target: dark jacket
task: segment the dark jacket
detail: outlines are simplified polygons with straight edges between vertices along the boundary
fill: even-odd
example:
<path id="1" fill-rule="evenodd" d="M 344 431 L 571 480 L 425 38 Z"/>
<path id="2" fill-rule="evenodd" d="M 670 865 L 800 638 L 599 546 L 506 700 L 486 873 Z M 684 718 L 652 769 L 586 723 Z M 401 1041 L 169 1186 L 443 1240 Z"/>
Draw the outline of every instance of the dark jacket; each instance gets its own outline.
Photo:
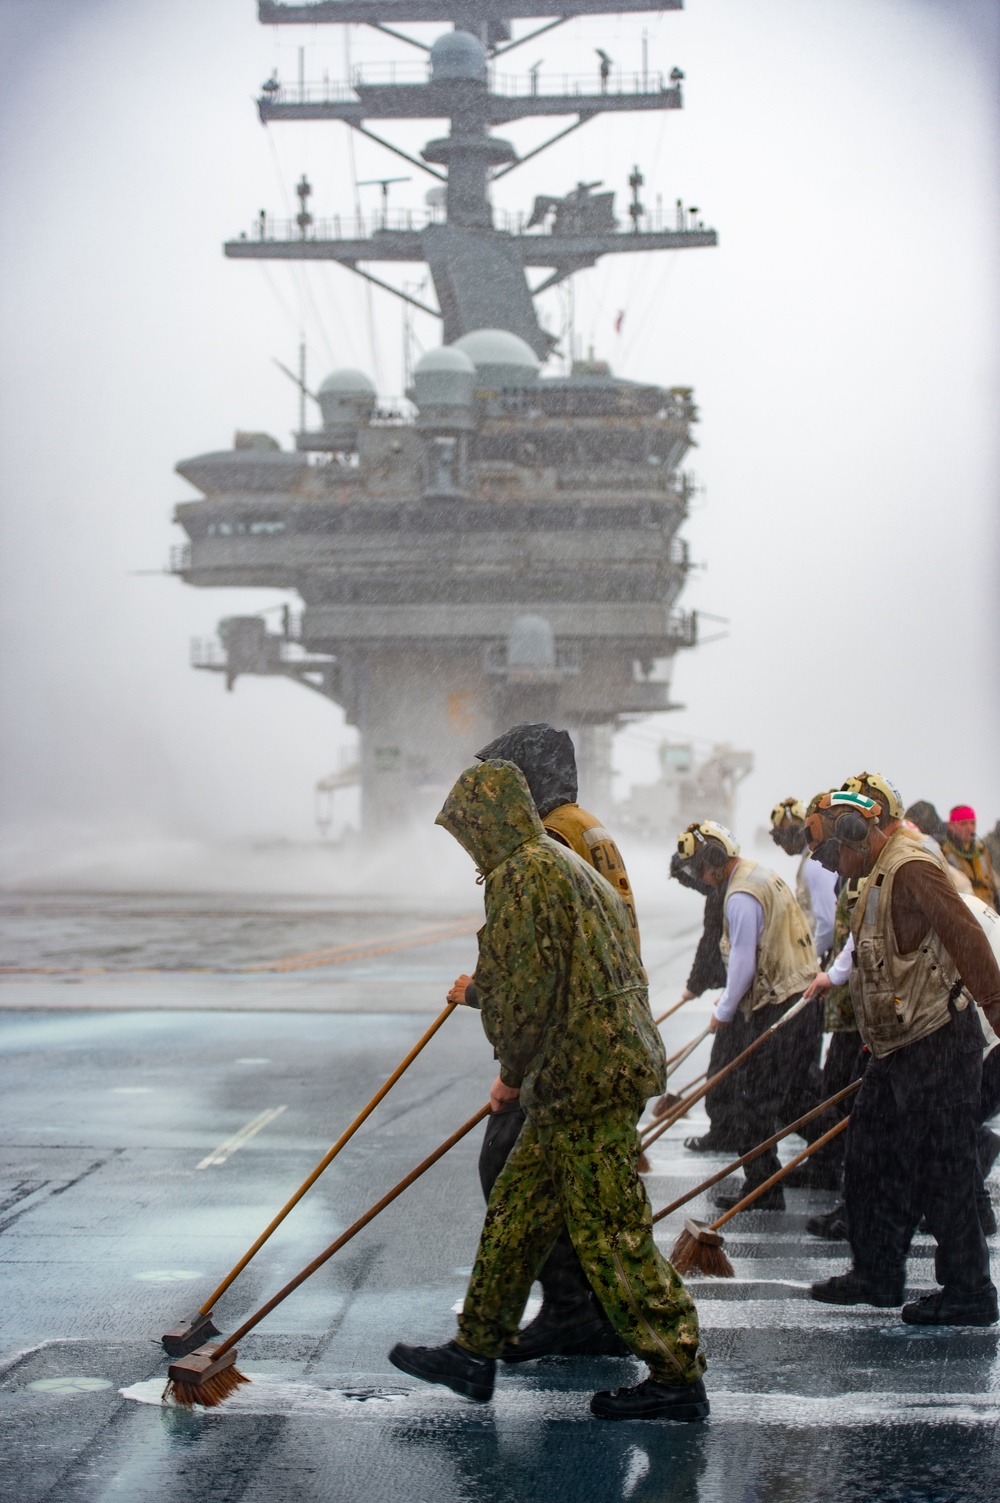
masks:
<path id="1" fill-rule="evenodd" d="M 524 774 L 536 808 L 542 819 L 552 810 L 562 805 L 576 803 L 578 783 L 574 746 L 568 731 L 556 730 L 548 723 L 525 723 L 512 727 L 475 754 L 479 761 L 502 759 L 513 762 Z"/>

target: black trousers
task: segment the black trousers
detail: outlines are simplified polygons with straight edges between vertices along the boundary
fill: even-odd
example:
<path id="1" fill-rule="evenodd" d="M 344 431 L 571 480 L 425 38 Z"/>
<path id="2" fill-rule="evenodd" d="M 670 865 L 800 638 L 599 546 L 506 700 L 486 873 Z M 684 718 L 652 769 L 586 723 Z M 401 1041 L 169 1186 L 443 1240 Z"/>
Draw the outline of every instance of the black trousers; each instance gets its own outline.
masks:
<path id="1" fill-rule="evenodd" d="M 980 1121 L 983 1037 L 975 1010 L 969 1006 L 934 1033 L 883 1058 L 870 1059 L 852 1110 L 845 1159 L 845 1197 L 850 1241 L 856 1269 L 877 1282 L 903 1282 L 911 1239 L 923 1213 L 937 1244 L 935 1271 L 939 1283 L 951 1293 L 974 1296 L 992 1287 L 988 1251 L 976 1209 L 977 1162 L 976 1139 Z"/>
<path id="2" fill-rule="evenodd" d="M 538 1276 L 543 1292 L 543 1303 L 554 1313 L 569 1312 L 590 1301 L 595 1304 L 595 1313 L 601 1310 L 567 1232 L 565 1226 Z M 491 1113 L 488 1119 L 479 1159 L 479 1173 L 484 1195 L 488 1202 L 494 1184 L 518 1138 L 525 1120 L 525 1112 L 516 1104 L 503 1111 Z"/>
<path id="3" fill-rule="evenodd" d="M 737 1086 L 737 1111 L 738 1153 L 744 1154 L 785 1124 L 806 1112 L 821 1099 L 816 1093 L 819 1086 L 818 1064 L 822 1038 L 822 1005 L 818 997 L 791 1022 L 780 1029 L 732 1074 Z M 793 996 L 783 1003 L 759 1008 L 745 1022 L 748 1043 L 761 1035 L 799 999 Z M 745 1167 L 747 1187 L 752 1189 L 779 1170 L 780 1164 L 776 1148 L 771 1148 Z"/>
<path id="4" fill-rule="evenodd" d="M 995 1116 L 1000 1109 L 1000 1046 L 993 1049 L 983 1062 L 983 1071 L 981 1095 L 981 1118 L 985 1122 Z"/>
<path id="5" fill-rule="evenodd" d="M 856 1029 L 833 1031 L 822 1071 L 822 1093 L 824 1099 L 836 1094 L 864 1074 L 867 1058 L 859 1033 Z M 839 1116 L 849 1115 L 855 1098 L 849 1096 L 835 1110 Z"/>
<path id="6" fill-rule="evenodd" d="M 741 1119 L 739 1069 L 709 1091 L 704 1100 L 713 1138 L 719 1138 L 720 1147 L 737 1151 L 741 1136 L 740 1123 Z M 754 1037 L 747 1020 L 738 1012 L 731 1022 L 713 1035 L 708 1072 L 711 1077 L 719 1072 L 742 1052 Z"/>
<path id="7" fill-rule="evenodd" d="M 833 1031 L 820 1077 L 819 1093 L 815 1104 L 836 1094 L 864 1074 L 868 1058 L 857 1030 Z M 803 1137 L 810 1143 L 834 1126 L 844 1117 L 850 1115 L 856 1096 L 850 1096 L 835 1107 L 829 1109 L 803 1129 Z M 821 1164 L 842 1175 L 846 1144 L 846 1134 L 841 1134 L 811 1157 L 810 1162 L 817 1167 Z"/>

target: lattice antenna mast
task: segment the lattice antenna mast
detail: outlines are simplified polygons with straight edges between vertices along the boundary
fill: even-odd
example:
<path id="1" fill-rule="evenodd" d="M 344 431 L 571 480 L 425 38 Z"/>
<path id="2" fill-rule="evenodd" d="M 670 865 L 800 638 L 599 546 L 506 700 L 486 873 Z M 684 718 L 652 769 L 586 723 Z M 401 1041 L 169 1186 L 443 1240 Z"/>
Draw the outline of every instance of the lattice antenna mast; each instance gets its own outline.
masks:
<path id="1" fill-rule="evenodd" d="M 641 172 L 633 169 L 628 230 L 618 226 L 612 192 L 596 192 L 601 183 L 580 183 L 562 196 L 536 198 L 531 214 L 497 222 L 489 198 L 490 185 L 602 113 L 681 109 L 681 71 L 675 67 L 668 77 L 650 72 L 645 45 L 641 72 L 624 75 L 602 49 L 592 78 L 573 81 L 573 88 L 550 88 L 537 63 L 522 75 L 499 75 L 495 64 L 503 55 L 574 17 L 609 13 L 608 0 L 337 0 L 316 0 L 310 4 L 277 4 L 260 0 L 259 17 L 264 24 L 364 24 L 426 52 L 428 67 L 408 82 L 394 65 L 388 77 L 361 66 L 342 84 L 307 85 L 301 68 L 297 84 L 286 85 L 274 74 L 263 86 L 258 106 L 261 121 L 339 120 L 445 186 L 444 212 L 389 214 L 388 189 L 393 177 L 375 179 L 383 191 L 381 218 L 354 224 L 346 234 L 340 217 L 313 217 L 299 184 L 301 211 L 290 225 L 262 214 L 252 232 L 226 244 L 226 254 L 234 258 L 335 261 L 442 321 L 445 344 L 476 328 L 502 328 L 521 336 L 544 359 L 556 341 L 539 326 L 533 299 L 606 254 L 714 246 L 717 234 L 679 211 L 676 224 L 666 228 L 640 201 Z M 371 121 L 447 118 L 449 135 L 429 141 L 417 156 L 380 136 Z M 370 268 L 377 263 L 427 262 L 439 303 L 435 309 L 381 278 Z M 533 150 L 519 156 L 511 143 L 493 134 L 493 128 L 522 118 L 576 117 Z M 398 30 L 400 24 L 439 21 L 453 26 L 429 48 Z M 613 6 L 615 12 L 642 13 L 681 8 L 681 0 L 632 0 Z M 532 17 L 542 23 L 517 41 L 511 38 L 511 20 Z M 536 267 L 547 273 L 533 289 L 528 285 L 527 272 Z"/>

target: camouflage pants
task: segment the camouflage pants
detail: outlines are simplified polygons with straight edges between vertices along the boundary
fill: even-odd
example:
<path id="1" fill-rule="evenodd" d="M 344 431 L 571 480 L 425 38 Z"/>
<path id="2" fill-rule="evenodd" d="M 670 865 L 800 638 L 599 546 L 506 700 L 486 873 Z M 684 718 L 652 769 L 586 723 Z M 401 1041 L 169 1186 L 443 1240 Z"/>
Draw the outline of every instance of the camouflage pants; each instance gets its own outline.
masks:
<path id="1" fill-rule="evenodd" d="M 458 1327 L 458 1343 L 470 1351 L 495 1358 L 517 1331 L 534 1278 L 550 1252 L 564 1222 L 591 1285 L 616 1330 L 636 1355 L 646 1361 L 655 1380 L 677 1387 L 695 1382 L 705 1370 L 695 1306 L 685 1286 L 653 1244 L 650 1204 L 637 1172 L 638 1140 L 632 1112 L 625 1116 L 616 1113 L 540 1127 L 528 1119 L 491 1193 L 477 1255 Z"/>

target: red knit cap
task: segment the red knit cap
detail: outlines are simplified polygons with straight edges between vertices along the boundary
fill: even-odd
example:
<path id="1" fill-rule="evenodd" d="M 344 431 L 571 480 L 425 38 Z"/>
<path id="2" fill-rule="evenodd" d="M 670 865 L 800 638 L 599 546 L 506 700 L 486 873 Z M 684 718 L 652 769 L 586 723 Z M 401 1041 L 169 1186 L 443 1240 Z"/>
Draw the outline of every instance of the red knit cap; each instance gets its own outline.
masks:
<path id="1" fill-rule="evenodd" d="M 949 817 L 949 822 L 954 823 L 969 821 L 975 823 L 976 819 L 975 811 L 971 806 L 965 805 L 958 805 L 951 809 Z"/>

